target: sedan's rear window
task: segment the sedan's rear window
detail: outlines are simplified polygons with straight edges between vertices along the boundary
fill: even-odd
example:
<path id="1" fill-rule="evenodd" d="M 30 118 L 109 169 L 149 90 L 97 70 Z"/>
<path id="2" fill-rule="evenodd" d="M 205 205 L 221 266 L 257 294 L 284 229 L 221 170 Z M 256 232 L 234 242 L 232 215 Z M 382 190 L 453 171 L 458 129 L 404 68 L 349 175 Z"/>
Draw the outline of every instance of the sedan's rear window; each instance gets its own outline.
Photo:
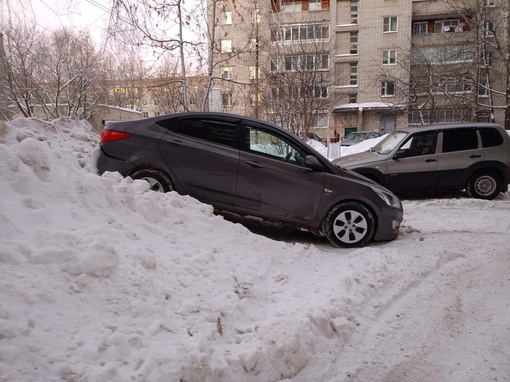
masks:
<path id="1" fill-rule="evenodd" d="M 176 126 L 175 132 L 180 134 L 224 145 L 234 148 L 236 124 L 228 122 L 222 121 L 202 119 L 185 119 L 179 121 Z"/>

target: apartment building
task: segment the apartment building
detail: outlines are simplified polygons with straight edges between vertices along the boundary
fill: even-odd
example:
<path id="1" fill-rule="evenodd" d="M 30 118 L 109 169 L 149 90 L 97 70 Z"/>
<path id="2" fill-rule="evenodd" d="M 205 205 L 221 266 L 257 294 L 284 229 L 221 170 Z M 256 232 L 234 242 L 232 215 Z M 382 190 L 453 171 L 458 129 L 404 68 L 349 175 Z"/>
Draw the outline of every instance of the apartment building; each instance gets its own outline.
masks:
<path id="1" fill-rule="evenodd" d="M 239 0 L 210 0 L 210 29 L 215 31 L 215 88 L 221 95 L 221 110 L 273 120 L 298 135 L 312 127 L 324 137 L 332 131 L 342 136 L 353 130 L 373 130 L 385 133 L 409 124 L 477 120 L 489 120 L 504 124 L 507 117 L 509 71 L 508 58 L 508 0 Z"/>

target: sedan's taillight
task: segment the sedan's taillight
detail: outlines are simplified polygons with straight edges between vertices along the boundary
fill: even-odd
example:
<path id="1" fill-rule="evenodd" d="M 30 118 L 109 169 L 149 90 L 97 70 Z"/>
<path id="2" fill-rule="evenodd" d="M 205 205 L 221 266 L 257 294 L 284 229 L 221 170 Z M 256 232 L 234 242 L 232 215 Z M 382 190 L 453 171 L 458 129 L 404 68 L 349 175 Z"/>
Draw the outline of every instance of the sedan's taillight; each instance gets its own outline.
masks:
<path id="1" fill-rule="evenodd" d="M 130 134 L 122 132 L 120 132 L 112 130 L 108 130 L 104 129 L 101 133 L 101 143 L 103 143 L 122 139 L 129 138 Z"/>

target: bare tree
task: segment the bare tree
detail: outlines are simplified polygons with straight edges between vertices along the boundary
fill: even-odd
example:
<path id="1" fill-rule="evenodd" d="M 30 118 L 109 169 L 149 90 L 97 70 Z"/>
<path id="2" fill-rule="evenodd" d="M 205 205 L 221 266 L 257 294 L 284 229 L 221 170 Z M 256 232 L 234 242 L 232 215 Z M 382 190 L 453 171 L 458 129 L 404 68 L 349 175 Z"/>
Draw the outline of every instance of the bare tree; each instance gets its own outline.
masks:
<path id="1" fill-rule="evenodd" d="M 40 100 L 38 96 L 41 92 L 39 80 L 40 74 L 40 63 L 41 55 L 44 51 L 43 47 L 44 37 L 37 29 L 33 23 L 25 22 L 27 23 L 12 24 L 7 27 L 4 32 L 3 49 L 4 54 L 0 58 L 0 74 L 2 85 L 0 89 L 0 95 L 8 109 L 2 111 L 2 114 L 7 115 L 14 113 L 19 113 L 25 117 L 34 116 L 34 105 L 40 104 Z"/>
<path id="2" fill-rule="evenodd" d="M 474 67 L 468 80 L 475 90 L 474 113 L 476 119 L 481 120 L 496 121 L 496 116 L 502 114 L 506 129 L 510 129 L 510 31 L 509 18 L 510 6 L 507 0 L 498 4 L 494 1 L 482 0 L 445 0 L 449 5 L 458 12 L 466 29 L 470 30 L 473 38 L 473 59 Z"/>
<path id="3" fill-rule="evenodd" d="M 109 30 L 113 36 L 122 37 L 125 42 L 139 46 L 145 46 L 151 49 L 154 56 L 176 52 L 179 58 L 181 86 L 181 102 L 184 108 L 188 110 L 188 92 L 187 75 L 189 64 L 189 59 L 195 47 L 203 45 L 192 39 L 196 36 L 190 30 L 199 28 L 197 24 L 192 26 L 194 7 L 185 6 L 184 0 L 163 1 L 143 0 L 114 0 L 112 10 Z"/>
<path id="4" fill-rule="evenodd" d="M 44 58 L 41 62 L 42 86 L 44 93 L 39 94 L 42 106 L 48 117 L 70 116 L 72 115 L 87 119 L 99 97 L 94 86 L 101 77 L 101 72 L 99 68 L 99 56 L 88 33 L 77 33 L 66 27 L 51 33 L 48 49 L 45 50 Z"/>
<path id="5" fill-rule="evenodd" d="M 98 98 L 94 85 L 101 75 L 98 65 L 97 53 L 88 34 L 78 34 L 67 29 L 62 29 L 49 33 L 42 33 L 32 22 L 25 20 L 15 22 L 12 18 L 8 27 L 5 32 L 4 47 L 4 53 L 0 60 L 0 74 L 2 85 L 0 92 L 4 107 L 2 113 L 6 116 L 18 113 L 26 117 L 35 116 L 50 118 L 73 115 L 82 118 L 88 118 Z"/>
<path id="6" fill-rule="evenodd" d="M 267 119 L 284 127 L 296 135 L 304 136 L 316 126 L 321 114 L 331 109 L 333 100 L 329 93 L 335 84 L 335 78 L 339 77 L 334 71 L 334 65 L 330 65 L 330 25 L 318 19 L 303 20 L 294 24 L 281 23 L 276 13 L 273 18 L 270 31 L 270 40 L 265 44 L 269 53 L 267 65 L 263 67 L 263 74 L 264 80 L 261 86 L 261 104 Z"/>

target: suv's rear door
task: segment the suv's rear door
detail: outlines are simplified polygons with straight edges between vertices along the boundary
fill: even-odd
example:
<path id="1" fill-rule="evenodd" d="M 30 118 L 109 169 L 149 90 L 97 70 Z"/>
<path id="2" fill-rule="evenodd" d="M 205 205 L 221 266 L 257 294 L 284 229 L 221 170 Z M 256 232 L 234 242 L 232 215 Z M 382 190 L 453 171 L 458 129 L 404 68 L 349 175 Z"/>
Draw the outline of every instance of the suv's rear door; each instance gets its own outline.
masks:
<path id="1" fill-rule="evenodd" d="M 451 187 L 455 188 L 462 187 L 465 183 L 470 175 L 469 168 L 478 162 L 484 161 L 484 154 L 478 139 L 477 129 L 473 127 L 468 128 L 464 128 L 446 129 L 442 131 L 442 148 L 439 156 L 438 173 L 438 187 Z"/>

